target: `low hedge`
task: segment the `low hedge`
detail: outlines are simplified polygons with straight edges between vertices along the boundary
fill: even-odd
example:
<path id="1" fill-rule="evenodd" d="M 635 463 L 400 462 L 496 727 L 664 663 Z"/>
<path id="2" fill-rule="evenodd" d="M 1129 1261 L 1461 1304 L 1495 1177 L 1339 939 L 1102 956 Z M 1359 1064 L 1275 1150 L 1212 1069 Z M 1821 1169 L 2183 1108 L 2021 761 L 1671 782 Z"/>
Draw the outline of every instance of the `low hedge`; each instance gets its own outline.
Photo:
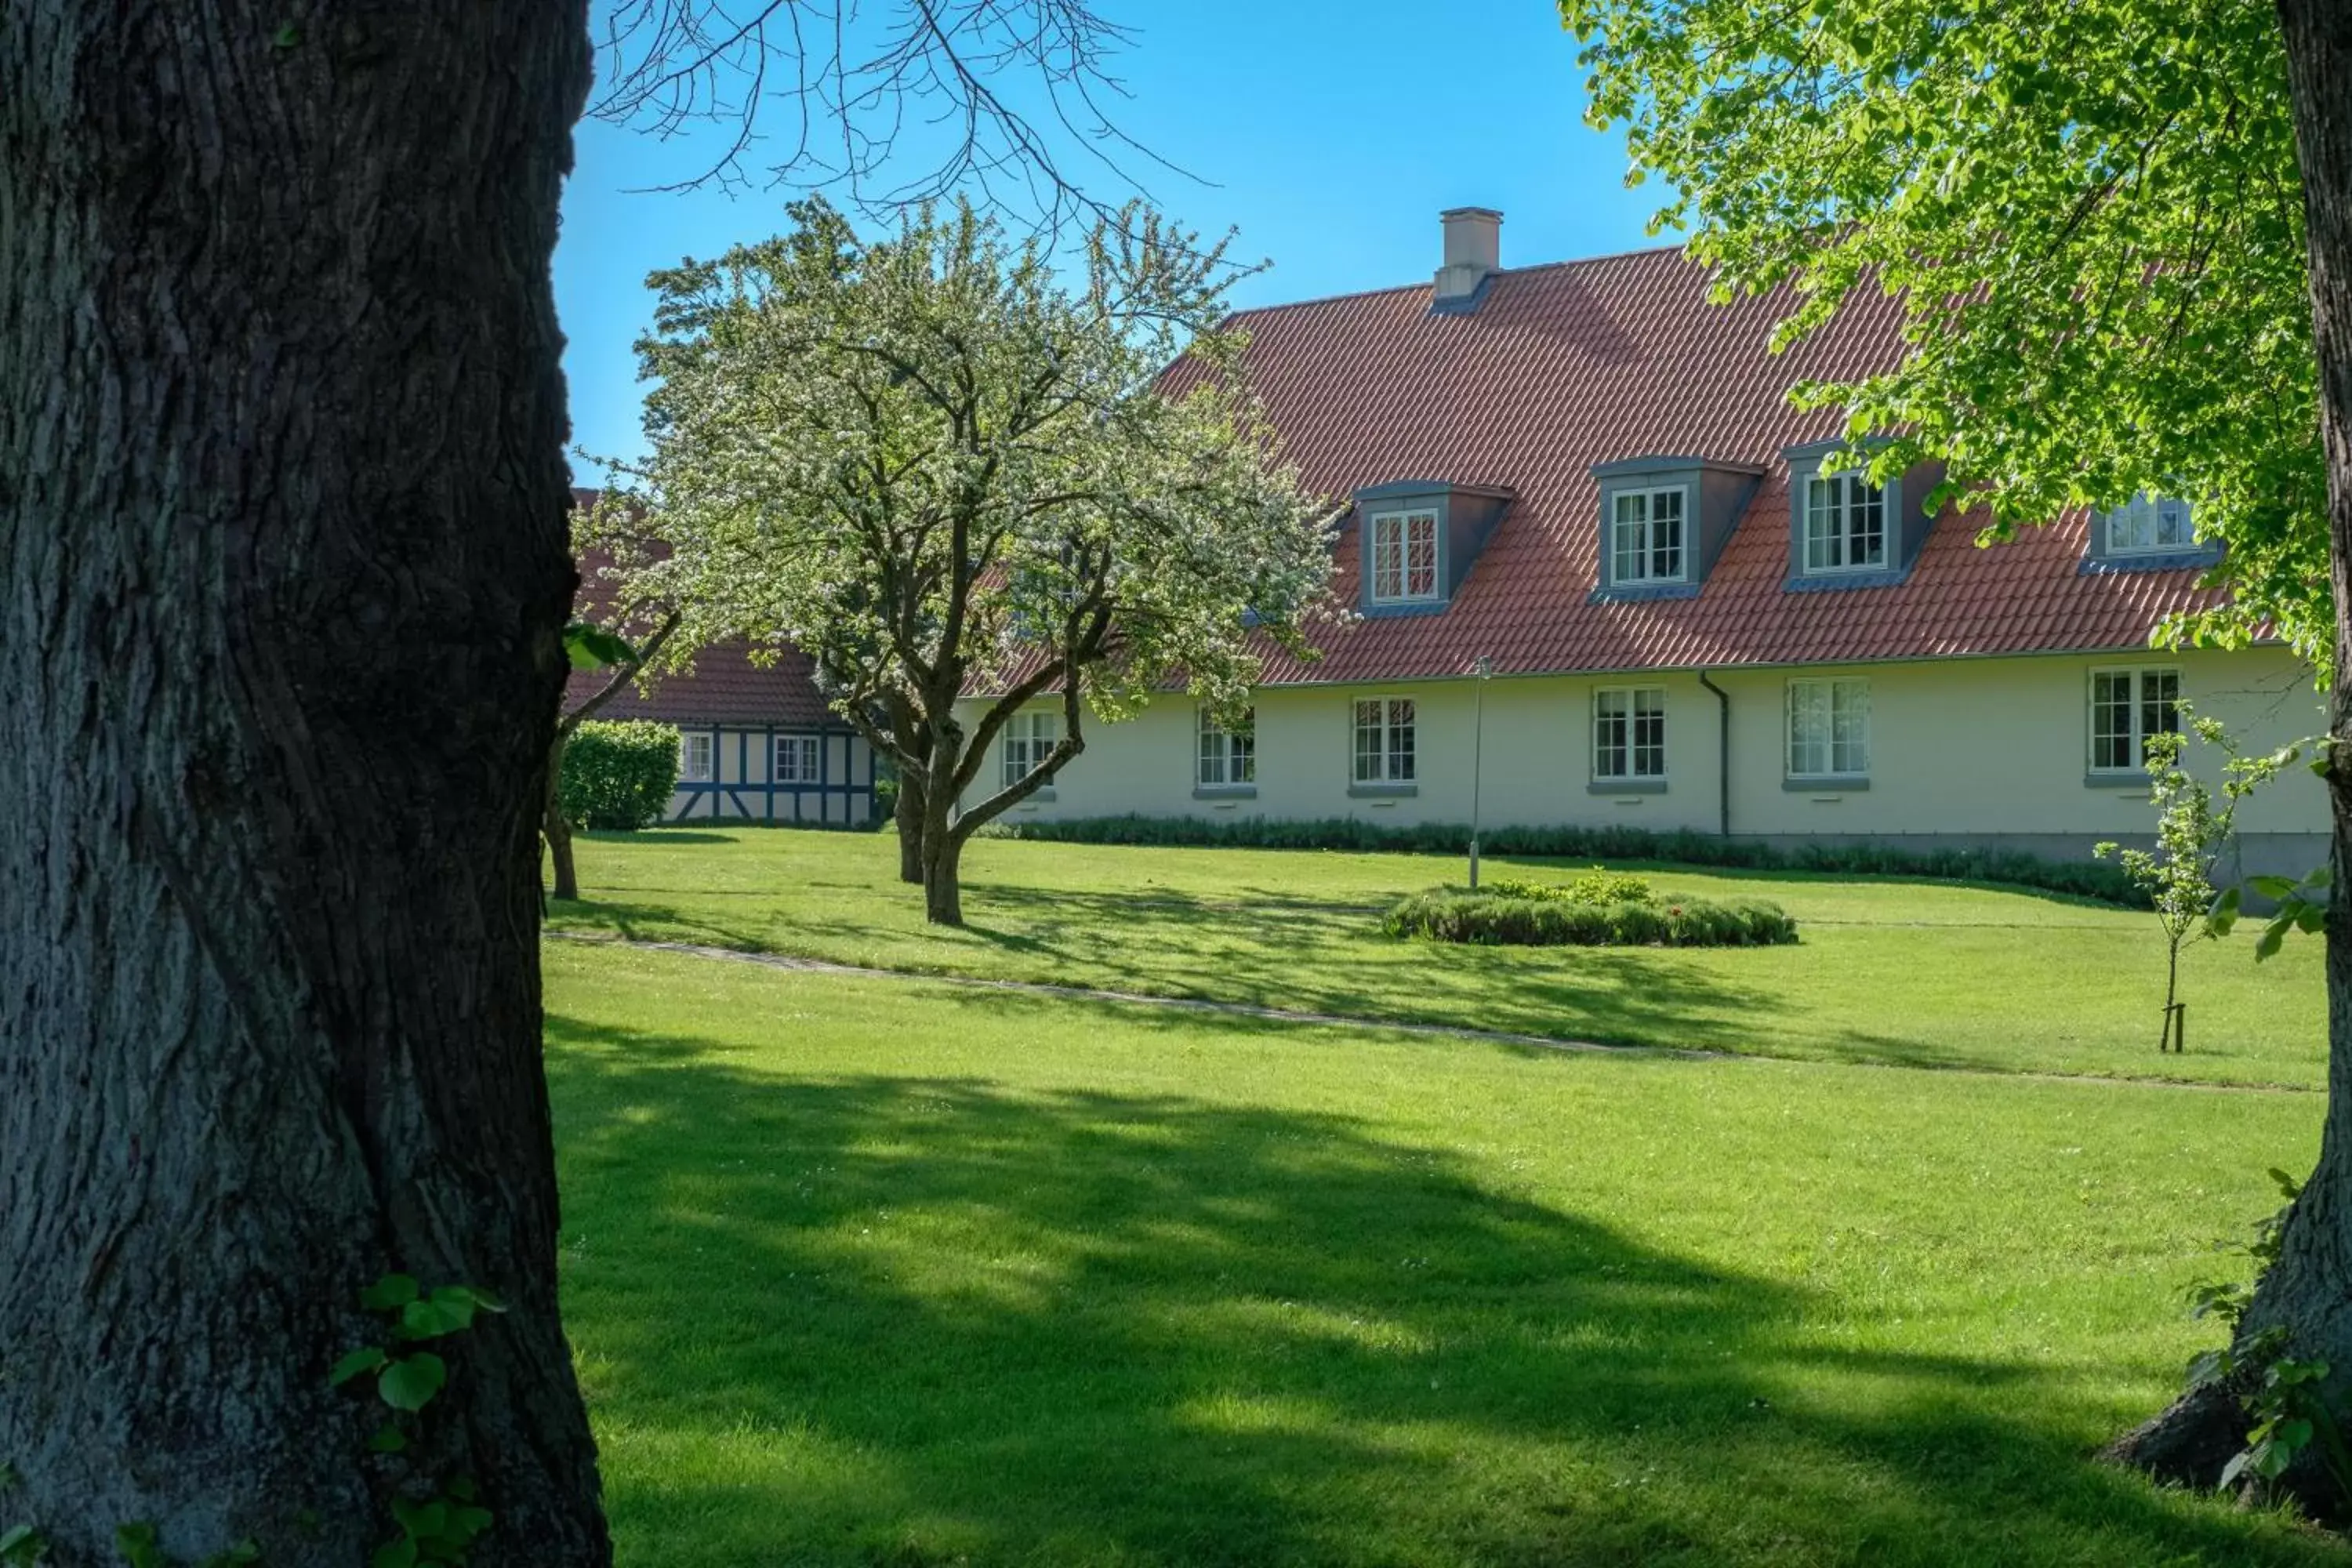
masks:
<path id="1" fill-rule="evenodd" d="M 2116 865 L 2094 860 L 2053 861 L 2019 852 L 1969 849 L 1912 850 L 1891 845 L 1807 843 L 1791 848 L 1682 829 L 1662 832 L 1630 827 L 1515 826 L 1481 829 L 1481 852 L 1496 856 L 1659 861 L 1701 867 L 1906 877 L 1948 881 L 1995 883 L 2098 900 L 2129 908 L 2148 908 L 2147 898 Z M 1469 828 L 1460 824 L 1393 826 L 1349 818 L 1296 821 L 1262 818 L 1213 819 L 1130 815 L 1074 819 L 994 824 L 980 831 L 985 836 L 1042 841 L 1169 847 L 1214 847 L 1466 854 Z"/>
<path id="2" fill-rule="evenodd" d="M 1798 939 L 1795 921 L 1769 902 L 1727 905 L 1695 900 L 1593 904 L 1552 898 L 1527 898 L 1500 893 L 1439 889 L 1405 899 L 1384 915 L 1381 928 L 1390 935 L 1489 945 L 1759 946 L 1794 943 Z"/>
<path id="3" fill-rule="evenodd" d="M 679 769 L 679 734 L 675 726 L 640 721 L 588 721 L 581 724 L 565 747 L 558 790 L 558 808 L 574 828 L 635 830 L 660 821 L 677 785 Z"/>

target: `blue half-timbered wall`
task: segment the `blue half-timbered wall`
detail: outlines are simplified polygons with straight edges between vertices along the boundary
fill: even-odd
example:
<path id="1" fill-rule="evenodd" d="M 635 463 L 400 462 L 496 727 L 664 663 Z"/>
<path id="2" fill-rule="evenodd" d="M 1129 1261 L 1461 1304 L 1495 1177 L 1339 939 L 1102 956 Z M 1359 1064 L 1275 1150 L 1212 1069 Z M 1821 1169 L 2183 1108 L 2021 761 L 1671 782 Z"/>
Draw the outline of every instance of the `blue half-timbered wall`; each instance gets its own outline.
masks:
<path id="1" fill-rule="evenodd" d="M 678 724 L 681 736 L 710 736 L 714 777 L 698 782 L 681 777 L 665 819 L 671 822 L 708 820 L 861 826 L 875 821 L 875 759 L 866 742 L 843 725 L 755 727 Z M 779 782 L 774 778 L 776 742 L 780 737 L 816 738 L 818 766 L 816 780 Z"/>

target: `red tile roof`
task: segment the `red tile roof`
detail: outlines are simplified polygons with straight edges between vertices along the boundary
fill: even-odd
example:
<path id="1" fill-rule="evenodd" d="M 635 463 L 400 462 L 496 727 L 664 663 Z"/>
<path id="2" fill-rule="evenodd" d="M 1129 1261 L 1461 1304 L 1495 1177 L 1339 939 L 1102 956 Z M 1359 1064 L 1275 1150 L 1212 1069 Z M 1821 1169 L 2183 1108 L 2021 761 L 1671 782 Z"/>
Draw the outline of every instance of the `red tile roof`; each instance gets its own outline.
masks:
<path id="1" fill-rule="evenodd" d="M 663 677 L 651 683 L 651 693 L 641 693 L 634 683 L 614 694 L 594 715 L 598 720 L 646 720 L 690 725 L 798 728 L 846 723 L 828 709 L 814 680 L 812 659 L 795 648 L 787 647 L 774 663 L 763 667 L 751 661 L 748 642 L 725 642 L 700 652 L 690 673 Z M 576 614 L 600 619 L 596 573 L 604 558 L 593 552 L 580 562 L 583 581 L 576 601 Z M 564 698 L 567 710 L 591 697 L 609 680 L 609 671 L 572 671 Z M 574 487 L 574 505 L 583 509 L 595 504 L 599 491 Z"/>
<path id="2" fill-rule="evenodd" d="M 1767 353 L 1770 330 L 1790 303 L 1785 296 L 1710 304 L 1706 272 L 1674 248 L 1495 273 L 1475 314 L 1432 315 L 1427 284 L 1244 311 L 1253 372 L 1286 452 L 1312 488 L 1339 496 L 1392 480 L 1426 479 L 1509 488 L 1517 498 L 1444 613 L 1379 618 L 1317 634 L 1326 658 L 1311 665 L 1276 656 L 1266 672 L 1273 684 L 1459 675 L 1484 655 L 1503 673 L 1602 671 L 2137 647 L 2165 613 L 2210 602 L 2192 569 L 2079 574 L 2088 524 L 2080 513 L 1984 551 L 1973 544 L 1980 516 L 1945 514 L 1901 584 L 1814 592 L 1784 591 L 1790 527 L 1783 448 L 1837 434 L 1835 414 L 1793 412 L 1785 391 L 1801 378 L 1867 373 L 1899 357 L 1897 306 L 1885 298 L 1858 300 L 1825 331 L 1782 356 Z M 1767 476 L 1695 598 L 1591 604 L 1599 531 L 1593 464 L 1658 453 L 1765 466 Z M 1358 599 L 1357 530 L 1342 531 L 1334 588 L 1344 604 Z"/>
<path id="3" fill-rule="evenodd" d="M 599 720 L 650 720 L 688 725 L 802 728 L 846 723 L 828 710 L 814 681 L 810 658 L 797 650 L 786 650 L 775 665 L 762 669 L 750 662 L 747 645 L 731 643 L 707 649 L 698 657 L 693 672 L 657 679 L 649 696 L 640 695 L 634 686 L 625 687 L 595 713 Z M 566 692 L 566 704 L 576 704 L 601 688 L 607 677 L 603 671 L 573 671 Z"/>

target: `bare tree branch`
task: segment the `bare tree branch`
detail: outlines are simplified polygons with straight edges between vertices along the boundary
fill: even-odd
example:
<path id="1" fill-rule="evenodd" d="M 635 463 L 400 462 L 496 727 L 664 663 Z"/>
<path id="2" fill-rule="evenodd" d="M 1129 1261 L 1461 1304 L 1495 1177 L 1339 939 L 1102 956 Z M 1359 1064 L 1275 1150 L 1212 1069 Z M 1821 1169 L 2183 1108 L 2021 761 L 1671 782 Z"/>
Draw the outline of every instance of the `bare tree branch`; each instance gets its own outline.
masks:
<path id="1" fill-rule="evenodd" d="M 1130 92 L 1110 66 L 1137 36 L 1083 0 L 898 0 L 895 5 L 861 6 L 856 0 L 614 0 L 599 41 L 601 92 L 588 110 L 597 120 L 671 140 L 719 126 L 726 145 L 698 170 L 656 188 L 792 186 L 827 193 L 869 218 L 961 193 L 979 207 L 1055 232 L 1114 216 L 1129 195 L 1150 195 L 1140 175 L 1159 172 L 1205 184 L 1121 130 L 1110 110 Z M 1088 195 L 1093 180 L 1109 194 Z"/>

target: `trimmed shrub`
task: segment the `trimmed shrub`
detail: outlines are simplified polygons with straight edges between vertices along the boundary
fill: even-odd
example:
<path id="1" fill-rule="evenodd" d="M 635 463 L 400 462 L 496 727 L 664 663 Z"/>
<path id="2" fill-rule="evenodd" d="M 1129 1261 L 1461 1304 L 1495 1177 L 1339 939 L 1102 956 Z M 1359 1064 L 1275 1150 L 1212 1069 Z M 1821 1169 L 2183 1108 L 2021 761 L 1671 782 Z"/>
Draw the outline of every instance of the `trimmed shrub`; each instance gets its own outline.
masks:
<path id="1" fill-rule="evenodd" d="M 1642 876 L 1611 871 L 1597 866 L 1562 884 L 1512 877 L 1486 879 L 1485 889 L 1502 897 L 1600 906 L 1625 903 L 1645 904 L 1655 901 L 1656 894 L 1649 881 Z"/>
<path id="2" fill-rule="evenodd" d="M 635 830 L 660 821 L 677 784 L 679 768 L 679 734 L 674 726 L 641 721 L 589 721 L 581 724 L 566 745 L 558 791 L 558 806 L 565 820 L 577 828 Z"/>
<path id="3" fill-rule="evenodd" d="M 2145 896 L 2116 865 L 2095 860 L 2053 861 L 2017 852 L 1967 849 L 1915 850 L 1882 844 L 1805 844 L 1792 849 L 1683 829 L 1663 832 L 1628 827 L 1521 827 L 1482 828 L 1481 851 L 1493 856 L 1667 862 L 1701 867 L 1883 876 L 2006 885 L 2092 899 L 2138 910 L 2148 907 Z M 1137 846 L 1216 847 L 1465 854 L 1469 832 L 1462 824 L 1392 826 L 1349 818 L 1297 821 L 1248 818 L 1217 820 L 1131 815 L 1066 820 L 991 824 L 980 835 L 1028 840 Z"/>
<path id="4" fill-rule="evenodd" d="M 1403 900 L 1384 916 L 1381 928 L 1390 935 L 1489 945 L 1757 946 L 1792 943 L 1798 940 L 1795 921 L 1776 906 L 1762 902 L 1729 905 L 1696 900 L 1591 903 L 1551 897 L 1522 898 L 1496 893 L 1438 889 Z"/>

